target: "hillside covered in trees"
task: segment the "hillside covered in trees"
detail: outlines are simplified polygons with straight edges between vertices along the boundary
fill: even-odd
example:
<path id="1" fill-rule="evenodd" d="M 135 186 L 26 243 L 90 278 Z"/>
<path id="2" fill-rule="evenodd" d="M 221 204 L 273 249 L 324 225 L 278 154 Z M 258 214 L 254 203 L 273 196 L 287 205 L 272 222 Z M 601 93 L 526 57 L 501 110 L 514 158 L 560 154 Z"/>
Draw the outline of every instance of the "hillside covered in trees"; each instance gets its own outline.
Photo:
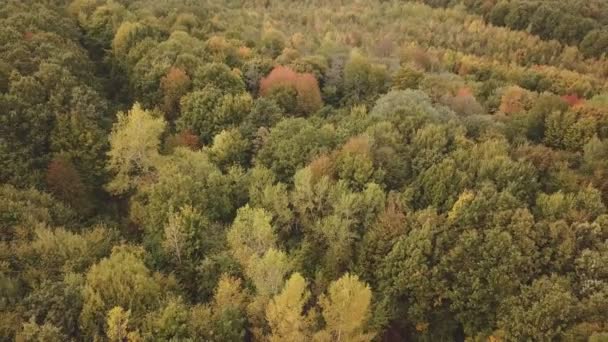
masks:
<path id="1" fill-rule="evenodd" d="M 456 341 L 608 341 L 608 4 L 607 0 L 3 0 L 0 4 L 0 341 L 268 341 L 275 342 Z"/>

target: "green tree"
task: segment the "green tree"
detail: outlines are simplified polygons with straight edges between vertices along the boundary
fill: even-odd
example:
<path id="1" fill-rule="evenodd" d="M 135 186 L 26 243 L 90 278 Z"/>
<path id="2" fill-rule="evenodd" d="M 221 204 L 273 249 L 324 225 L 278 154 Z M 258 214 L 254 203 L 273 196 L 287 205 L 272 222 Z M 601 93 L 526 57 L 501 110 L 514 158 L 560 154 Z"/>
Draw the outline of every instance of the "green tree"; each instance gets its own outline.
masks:
<path id="1" fill-rule="evenodd" d="M 300 118 L 291 118 L 280 121 L 271 131 L 270 134 L 257 156 L 260 163 L 265 166 L 270 168 L 277 176 L 279 180 L 284 181 L 292 177 L 297 169 L 304 166 L 307 161 L 313 156 L 333 146 L 334 134 L 333 129 L 326 127 L 318 129 L 307 120 Z"/>
<path id="2" fill-rule="evenodd" d="M 162 243 L 164 236 L 164 229 L 175 212 L 189 206 L 196 209 L 184 217 L 186 225 L 184 229 L 187 235 L 187 255 L 195 259 L 207 254 L 221 239 L 219 234 L 221 230 L 211 223 L 218 221 L 228 222 L 232 218 L 237 207 L 245 203 L 239 193 L 246 190 L 242 173 L 237 170 L 224 174 L 210 161 L 205 153 L 184 148 L 177 148 L 172 155 L 162 158 L 157 165 L 156 177 L 154 181 L 142 185 L 132 199 L 130 215 L 131 220 L 142 227 L 145 232 L 143 242 L 155 263 L 163 264 L 168 261 Z"/>
<path id="3" fill-rule="evenodd" d="M 584 38 L 580 43 L 580 49 L 583 54 L 588 57 L 601 57 L 605 52 L 608 48 L 608 31 L 604 30 L 592 30 L 586 34 Z"/>
<path id="4" fill-rule="evenodd" d="M 201 305 L 193 307 L 190 314 L 191 319 L 190 324 L 191 336 L 197 339 L 218 342 L 228 341 L 233 342 L 237 342 L 241 341 L 245 338 L 246 328 L 245 308 L 247 296 L 242 287 L 240 279 L 223 275 L 220 279 L 215 291 L 214 297 L 210 305 Z"/>
<path id="5" fill-rule="evenodd" d="M 268 298 L 277 293 L 281 288 L 283 284 L 285 276 L 289 273 L 291 267 L 286 253 L 272 248 L 271 248 L 266 251 L 262 257 L 253 257 L 246 266 L 245 272 L 252 281 L 256 289 L 257 294 L 266 298 Z"/>
<path id="6" fill-rule="evenodd" d="M 83 291 L 83 307 L 80 317 L 81 325 L 86 335 L 91 338 L 103 336 L 106 313 L 115 306 L 119 306 L 131 312 L 133 319 L 133 327 L 140 327 L 143 323 L 143 316 L 149 311 L 157 307 L 161 296 L 161 289 L 155 278 L 142 261 L 142 250 L 126 246 L 114 247 L 111 256 L 92 266 L 87 273 Z"/>
<path id="7" fill-rule="evenodd" d="M 188 325 L 190 318 L 190 314 L 188 308 L 181 298 L 170 298 L 163 306 L 154 312 L 149 313 L 146 318 L 147 319 L 145 331 L 142 335 L 147 339 L 176 340 L 182 340 L 190 338 L 190 334 L 188 330 Z"/>
<path id="8" fill-rule="evenodd" d="M 222 63 L 209 63 L 201 66 L 196 70 L 193 79 L 193 85 L 194 89 L 202 89 L 208 86 L 211 86 L 218 89 L 224 94 L 230 94 L 235 95 L 243 93 L 245 90 L 245 84 L 242 78 L 234 72 L 226 65 Z"/>
<path id="9" fill-rule="evenodd" d="M 261 44 L 263 51 L 267 54 L 274 58 L 278 57 L 282 52 L 285 46 L 286 42 L 286 38 L 283 33 L 275 29 L 270 29 L 263 33 Z"/>
<path id="10" fill-rule="evenodd" d="M 237 126 L 249 112 L 253 104 L 251 96 L 247 93 L 229 94 L 225 94 L 219 89 L 212 87 L 207 87 L 202 90 L 193 92 L 183 97 L 181 103 L 182 115 L 177 121 L 177 127 L 181 130 L 190 130 L 199 136 L 202 142 L 206 144 L 211 142 L 212 138 L 223 130 L 232 128 Z"/>
<path id="11" fill-rule="evenodd" d="M 249 153 L 251 146 L 250 142 L 244 138 L 239 130 L 234 128 L 227 130 L 223 130 L 213 138 L 213 144 L 209 149 L 210 159 L 224 170 L 232 166 L 246 166 L 248 161 Z"/>
<path id="12" fill-rule="evenodd" d="M 398 90 L 413 89 L 418 89 L 419 86 L 424 74 L 421 72 L 409 66 L 402 66 L 395 75 L 393 79 L 393 88 Z"/>
<path id="13" fill-rule="evenodd" d="M 501 308 L 499 316 L 499 327 L 505 330 L 508 337 L 516 340 L 554 338 L 560 338 L 571 325 L 575 318 L 577 301 L 570 289 L 570 285 L 566 279 L 558 277 L 544 277 L 534 281 L 531 285 L 523 287 L 521 294 L 506 301 Z"/>
<path id="14" fill-rule="evenodd" d="M 275 246 L 276 242 L 276 235 L 270 223 L 272 218 L 267 212 L 262 209 L 256 209 L 246 206 L 239 209 L 236 217 L 228 233 L 228 243 L 234 256 L 242 265 L 247 266 L 254 260 L 263 256 L 267 251 Z"/>
<path id="15" fill-rule="evenodd" d="M 344 91 L 346 95 L 344 102 L 348 104 L 367 103 L 372 102 L 382 93 L 387 89 L 390 80 L 385 66 L 373 64 L 364 56 L 357 52 L 352 52 L 350 57 L 344 68 Z"/>
<path id="16" fill-rule="evenodd" d="M 41 325 L 38 324 L 33 320 L 23 324 L 22 331 L 17 335 L 16 339 L 17 341 L 38 342 L 48 341 L 51 342 L 56 342 L 65 341 L 67 337 L 61 333 L 60 329 L 53 325 L 49 323 L 45 323 Z"/>

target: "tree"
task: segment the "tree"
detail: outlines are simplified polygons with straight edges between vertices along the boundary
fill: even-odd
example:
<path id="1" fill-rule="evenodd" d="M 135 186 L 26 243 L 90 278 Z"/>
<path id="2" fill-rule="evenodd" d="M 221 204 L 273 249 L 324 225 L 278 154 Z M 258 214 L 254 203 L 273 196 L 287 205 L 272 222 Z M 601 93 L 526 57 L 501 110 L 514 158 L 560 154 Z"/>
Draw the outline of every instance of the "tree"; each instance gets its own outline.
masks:
<path id="1" fill-rule="evenodd" d="M 107 326 L 106 335 L 110 341 L 115 342 L 121 342 L 127 340 L 129 319 L 130 315 L 130 311 L 125 311 L 122 307 L 118 306 L 113 308 L 108 312 L 107 317 Z"/>
<path id="2" fill-rule="evenodd" d="M 385 66 L 372 64 L 366 57 L 355 51 L 354 50 L 344 68 L 344 91 L 346 95 L 344 100 L 346 104 L 369 103 L 376 99 L 378 95 L 384 92 L 387 88 L 389 84 L 389 77 Z"/>
<path id="3" fill-rule="evenodd" d="M 208 86 L 211 86 L 220 90 L 224 94 L 231 94 L 236 95 L 245 92 L 245 84 L 242 78 L 228 67 L 228 66 L 222 63 L 209 63 L 201 66 L 196 70 L 193 79 L 193 85 L 195 89 L 202 89 Z"/>
<path id="4" fill-rule="evenodd" d="M 58 281 L 46 280 L 31 291 L 23 301 L 25 312 L 25 317 L 33 317 L 36 321 L 55 326 L 60 329 L 61 333 L 68 336 L 75 336 L 81 333 L 78 322 L 79 316 L 82 309 L 82 287 L 85 279 L 82 275 L 74 273 L 67 273 L 64 278 Z"/>
<path id="5" fill-rule="evenodd" d="M 167 341 L 172 340 L 182 340 L 190 338 L 190 335 L 188 329 L 188 324 L 190 320 L 190 314 L 188 308 L 181 298 L 172 298 L 174 297 L 168 299 L 164 305 L 155 311 L 148 314 L 146 318 L 148 323 L 145 330 L 142 335 L 148 340 L 152 338 L 159 339 Z"/>
<path id="6" fill-rule="evenodd" d="M 371 144 L 369 136 L 358 136 L 349 139 L 336 156 L 335 167 L 337 175 L 340 179 L 345 181 L 352 189 L 361 190 L 369 182 L 371 182 L 374 174 L 374 167 L 371 152 Z"/>
<path id="7" fill-rule="evenodd" d="M 418 89 L 420 83 L 423 78 L 423 73 L 409 66 L 402 66 L 398 71 L 394 77 L 393 82 L 393 88 L 398 90 L 413 89 Z"/>
<path id="8" fill-rule="evenodd" d="M 580 117 L 576 112 L 570 111 L 565 112 L 554 112 L 548 115 L 545 120 L 545 130 L 544 143 L 552 147 L 566 149 L 574 151 L 581 150 L 584 146 L 597 132 L 596 122 L 593 118 L 587 117 Z"/>
<path id="9" fill-rule="evenodd" d="M 319 129 L 315 128 L 310 122 L 302 118 L 290 118 L 281 121 L 271 130 L 270 135 L 257 155 L 257 161 L 263 165 L 270 168 L 277 176 L 279 180 L 284 181 L 292 177 L 297 169 L 304 166 L 312 156 L 319 154 L 333 145 L 334 135 L 333 129 L 326 127 Z"/>
<path id="10" fill-rule="evenodd" d="M 0 185 L 0 227 L 2 227 L 2 234 L 0 235 L 4 241 L 12 241 L 18 237 L 16 234 L 19 229 L 27 228 L 30 233 L 36 225 L 47 224 L 53 226 L 72 226 L 76 220 L 75 212 L 64 204 L 55 200 L 50 194 L 38 191 L 34 189 L 26 190 L 20 190 L 10 185 Z"/>
<path id="11" fill-rule="evenodd" d="M 281 88 L 288 88 L 293 90 L 296 95 L 296 108 L 291 108 L 287 107 L 286 109 L 291 109 L 297 111 L 294 114 L 300 113 L 305 114 L 310 114 L 321 108 L 322 104 L 321 94 L 317 80 L 314 75 L 307 73 L 297 73 L 288 67 L 278 66 L 271 71 L 269 75 L 260 81 L 260 92 L 262 96 L 276 96 L 276 92 L 281 90 Z"/>
<path id="12" fill-rule="evenodd" d="M 119 56 L 123 56 L 127 54 L 133 41 L 135 37 L 134 33 L 138 30 L 142 29 L 142 25 L 128 21 L 124 21 L 118 28 L 116 32 L 112 41 L 112 50 L 115 55 Z"/>
<path id="13" fill-rule="evenodd" d="M 358 264 L 357 270 L 363 279 L 373 286 L 377 285 L 378 276 L 384 263 L 385 258 L 399 240 L 399 237 L 406 234 L 408 227 L 408 221 L 398 200 L 395 195 L 389 195 L 386 207 L 373 224 L 364 234 L 358 249 Z"/>
<path id="14" fill-rule="evenodd" d="M 182 116 L 175 122 L 179 130 L 190 130 L 199 136 L 202 143 L 207 144 L 211 142 L 213 137 L 225 129 L 229 129 L 238 125 L 249 112 L 253 104 L 251 96 L 247 93 L 229 94 L 225 94 L 219 89 L 209 86 L 202 90 L 193 92 L 183 97 L 181 101 Z"/>
<path id="15" fill-rule="evenodd" d="M 288 274 L 291 268 L 287 255 L 284 252 L 271 248 L 266 251 L 262 257 L 255 256 L 251 258 L 248 265 L 245 265 L 245 272 L 252 281 L 256 289 L 257 294 L 265 298 L 269 298 L 280 290 L 283 284 L 285 276 Z"/>
<path id="16" fill-rule="evenodd" d="M 608 47 L 608 31 L 604 29 L 605 30 L 596 30 L 591 31 L 586 34 L 584 38 L 580 43 L 580 49 L 583 54 L 588 57 L 600 57 L 605 54 Z"/>
<path id="17" fill-rule="evenodd" d="M 162 108 L 165 113 L 167 118 L 171 119 L 176 117 L 179 110 L 179 101 L 183 95 L 187 93 L 191 85 L 191 81 L 188 75 L 181 69 L 174 67 L 173 66 L 161 80 L 160 85 L 163 95 L 163 104 Z"/>
<path id="18" fill-rule="evenodd" d="M 199 149 L 200 147 L 199 137 L 191 132 L 190 130 L 184 130 L 167 138 L 165 144 L 165 148 L 169 150 L 173 150 L 179 147 L 186 147 L 194 151 Z"/>
<path id="19" fill-rule="evenodd" d="M 60 329 L 53 325 L 48 323 L 45 323 L 41 325 L 37 324 L 33 319 L 28 322 L 23 324 L 22 331 L 16 336 L 16 341 L 40 341 L 57 342 L 64 341 L 68 338 L 61 333 Z"/>
<path id="20" fill-rule="evenodd" d="M 108 168 L 114 175 L 114 179 L 107 184 L 107 189 L 114 194 L 123 194 L 131 190 L 150 175 L 159 156 L 158 150 L 160 143 L 160 137 L 165 129 L 165 123 L 163 119 L 154 117 L 152 113 L 143 109 L 136 103 L 128 113 L 118 113 L 118 121 L 114 124 L 110 138 L 110 146 Z"/>
<path id="21" fill-rule="evenodd" d="M 472 93 L 470 89 L 466 88 L 462 88 L 453 96 L 445 96 L 442 102 L 452 109 L 456 113 L 464 116 L 473 115 L 479 115 L 483 113 L 483 107 L 478 103 L 476 98 Z"/>
<path id="22" fill-rule="evenodd" d="M 133 319 L 133 327 L 141 327 L 143 316 L 150 310 L 155 308 L 158 304 L 158 300 L 161 296 L 161 288 L 141 259 L 143 250 L 125 246 L 114 247 L 110 257 L 104 259 L 92 266 L 87 273 L 83 293 L 84 304 L 80 317 L 81 326 L 88 337 L 92 338 L 103 336 L 106 313 L 115 306 L 119 306 L 131 312 Z"/>
<path id="23" fill-rule="evenodd" d="M 241 280 L 237 278 L 222 275 L 215 290 L 214 297 L 210 305 L 196 306 L 191 310 L 191 335 L 199 340 L 219 342 L 227 341 L 232 342 L 237 342 L 241 341 L 245 338 L 246 328 L 245 308 L 247 296 L 242 287 Z"/>
<path id="24" fill-rule="evenodd" d="M 214 162 L 222 169 L 226 169 L 232 166 L 243 166 L 247 165 L 250 150 L 251 146 L 250 141 L 246 140 L 241 134 L 239 130 L 233 128 L 229 130 L 223 130 L 213 138 L 213 144 L 208 151 L 211 159 Z"/>
<path id="25" fill-rule="evenodd" d="M 567 280 L 559 277 L 544 277 L 534 281 L 531 285 L 523 287 L 521 294 L 506 301 L 502 307 L 499 316 L 499 327 L 505 330 L 507 336 L 516 340 L 553 338 L 559 338 L 571 325 L 575 318 L 577 301 L 571 291 Z"/>
<path id="26" fill-rule="evenodd" d="M 286 185 L 282 183 L 277 183 L 274 174 L 268 169 L 261 167 L 256 167 L 251 170 L 251 174 L 249 180 L 249 205 L 256 208 L 262 208 L 272 215 L 272 223 L 277 229 L 279 238 L 290 238 L 286 234 L 290 233 L 292 228 L 290 225 L 293 218 L 293 213 L 290 207 L 289 195 Z"/>
<path id="27" fill-rule="evenodd" d="M 268 54 L 273 58 L 275 58 L 279 56 L 285 47 L 285 43 L 286 39 L 283 33 L 275 29 L 270 29 L 265 31 L 262 37 L 261 45 L 264 52 Z"/>
<path id="28" fill-rule="evenodd" d="M 256 209 L 246 206 L 239 209 L 236 217 L 227 235 L 228 243 L 235 258 L 246 268 L 256 258 L 262 257 L 267 251 L 275 246 L 276 242 L 276 237 L 271 224 L 271 217 L 264 209 Z"/>
<path id="29" fill-rule="evenodd" d="M 169 221 L 164 230 L 165 240 L 163 241 L 163 245 L 168 252 L 174 255 L 178 262 L 178 263 L 182 263 L 182 256 L 186 241 L 187 237 L 184 225 L 184 219 L 181 212 L 172 215 L 169 219 Z M 194 209 L 190 207 L 184 207 L 181 211 L 192 212 Z"/>
<path id="30" fill-rule="evenodd" d="M 162 264 L 168 261 L 168 255 L 163 247 L 164 233 L 170 217 L 177 211 L 182 210 L 181 214 L 184 220 L 183 230 L 187 237 L 185 247 L 189 252 L 182 254 L 196 258 L 203 257 L 221 241 L 220 229 L 211 223 L 215 221 L 226 222 L 231 220 L 237 207 L 245 203 L 238 193 L 246 190 L 242 173 L 237 170 L 224 174 L 210 161 L 206 153 L 178 147 L 171 155 L 162 158 L 158 163 L 155 180 L 141 186 L 131 201 L 130 219 L 144 229 L 143 243 L 150 254 L 150 261 Z M 182 211 L 189 206 L 197 209 L 190 211 Z"/>
<path id="31" fill-rule="evenodd" d="M 81 179 L 80 175 L 69 158 L 63 155 L 58 155 L 51 160 L 48 167 L 46 177 L 46 182 L 49 189 L 57 198 L 66 202 L 76 209 L 82 209 L 86 208 L 87 198 L 86 200 L 87 191 Z"/>
<path id="32" fill-rule="evenodd" d="M 513 114 L 521 112 L 525 110 L 529 109 L 533 99 L 532 95 L 528 92 L 521 88 L 516 86 L 512 86 L 505 89 L 502 96 L 500 105 L 499 110 L 506 114 Z"/>
<path id="33" fill-rule="evenodd" d="M 316 341 L 372 341 L 374 333 L 368 331 L 366 325 L 370 317 L 371 291 L 367 285 L 359 281 L 356 275 L 345 274 L 341 278 L 330 284 L 327 296 L 323 295 L 319 301 L 326 327 L 314 335 Z"/>
<path id="34" fill-rule="evenodd" d="M 286 283 L 282 291 L 271 300 L 266 309 L 266 315 L 271 331 L 269 338 L 271 342 L 291 341 L 296 342 L 304 342 L 310 340 L 310 323 L 304 315 L 303 310 L 310 296 L 310 292 L 306 288 L 307 285 L 305 279 L 298 273 L 294 273 Z"/>

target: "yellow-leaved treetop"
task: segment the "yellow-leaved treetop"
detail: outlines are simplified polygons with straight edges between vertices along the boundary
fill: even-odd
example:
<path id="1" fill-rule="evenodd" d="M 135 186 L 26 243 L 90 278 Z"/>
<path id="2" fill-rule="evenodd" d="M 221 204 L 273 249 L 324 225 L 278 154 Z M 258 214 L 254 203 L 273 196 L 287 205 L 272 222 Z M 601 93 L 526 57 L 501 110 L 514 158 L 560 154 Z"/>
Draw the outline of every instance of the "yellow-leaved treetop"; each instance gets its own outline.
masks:
<path id="1" fill-rule="evenodd" d="M 118 113 L 118 120 L 114 125 L 109 138 L 110 144 L 109 159 L 107 168 L 115 176 L 107 186 L 108 191 L 117 194 L 125 193 L 139 184 L 140 180 L 150 174 L 159 156 L 160 137 L 165 129 L 166 123 L 163 118 L 156 117 L 149 111 L 144 110 L 137 102 L 128 113 Z"/>
<path id="2" fill-rule="evenodd" d="M 229 307 L 242 308 L 246 302 L 246 295 L 242 288 L 241 280 L 240 279 L 223 274 L 220 278 L 214 295 L 213 306 L 216 311 L 220 311 Z"/>
<path id="3" fill-rule="evenodd" d="M 139 342 L 143 340 L 137 331 L 133 331 L 129 332 L 129 319 L 131 314 L 130 310 L 125 311 L 122 307 L 118 306 L 113 308 L 108 312 L 106 324 L 107 326 L 106 334 L 109 341 L 114 342 Z"/>
<path id="4" fill-rule="evenodd" d="M 271 330 L 271 334 L 268 339 L 271 342 L 280 342 L 284 341 L 299 342 L 309 341 L 311 336 L 309 320 L 303 315 L 303 309 L 310 296 L 310 292 L 306 289 L 307 285 L 305 279 L 298 273 L 294 273 L 286 283 L 282 291 L 271 300 L 266 309 L 266 318 Z"/>
<path id="5" fill-rule="evenodd" d="M 135 32 L 141 28 L 141 24 L 125 21 L 119 27 L 112 41 L 112 49 L 115 55 L 122 56 L 127 54 L 129 47 L 129 45 Z"/>
<path id="6" fill-rule="evenodd" d="M 108 312 L 106 324 L 107 325 L 106 332 L 107 337 L 111 341 L 123 341 L 126 337 L 128 333 L 128 326 L 130 314 L 130 310 L 126 311 L 121 307 L 117 306 L 112 309 Z"/>
<path id="7" fill-rule="evenodd" d="M 351 275 L 347 273 L 340 278 L 329 285 L 328 294 L 321 296 L 319 303 L 322 309 L 322 314 L 326 325 L 324 329 L 316 333 L 314 337 L 314 341 L 325 342 L 360 342 L 371 341 L 375 334 L 367 331 L 367 323 L 370 317 L 370 306 L 372 295 L 371 290 L 368 285 L 360 281 L 356 275 Z"/>

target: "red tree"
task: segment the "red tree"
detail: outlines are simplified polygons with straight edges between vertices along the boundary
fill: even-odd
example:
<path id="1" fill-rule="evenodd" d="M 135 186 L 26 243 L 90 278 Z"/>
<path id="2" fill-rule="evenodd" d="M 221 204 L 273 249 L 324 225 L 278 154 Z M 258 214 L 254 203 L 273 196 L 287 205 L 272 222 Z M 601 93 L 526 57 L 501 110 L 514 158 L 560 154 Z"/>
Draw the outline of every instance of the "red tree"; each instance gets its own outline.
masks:
<path id="1" fill-rule="evenodd" d="M 561 97 L 570 107 L 572 107 L 583 104 L 584 103 L 584 99 L 581 99 L 578 95 L 574 94 L 569 94 L 571 95 L 565 95 Z"/>
<path id="2" fill-rule="evenodd" d="M 77 170 L 69 158 L 59 155 L 53 158 L 49 164 L 46 176 L 46 181 L 48 189 L 57 198 L 73 206 L 74 208 L 79 209 L 83 207 L 84 199 L 86 191 L 85 187 Z"/>
<path id="3" fill-rule="evenodd" d="M 198 150 L 200 147 L 200 142 L 198 136 L 194 134 L 190 130 L 186 130 L 181 132 L 175 136 L 175 146 L 181 146 L 190 148 L 192 150 Z"/>
<path id="4" fill-rule="evenodd" d="M 163 93 L 163 109 L 168 118 L 171 119 L 175 118 L 179 109 L 179 100 L 190 88 L 191 81 L 188 75 L 182 70 L 178 68 L 172 67 L 162 79 L 161 78 L 160 86 Z"/>
<path id="5" fill-rule="evenodd" d="M 316 111 L 320 109 L 322 105 L 322 100 L 320 91 L 318 83 L 316 77 L 309 73 L 305 73 L 303 74 L 298 74 L 296 86 L 298 105 L 303 112 L 307 113 L 311 113 Z"/>
<path id="6" fill-rule="evenodd" d="M 311 113 L 319 109 L 322 105 L 321 94 L 317 80 L 314 75 L 307 73 L 297 73 L 288 67 L 282 66 L 278 66 L 273 69 L 269 75 L 260 81 L 260 92 L 262 96 L 267 96 L 271 94 L 273 90 L 279 87 L 289 87 L 295 89 L 297 97 L 298 110 L 304 113 Z"/>
<path id="7" fill-rule="evenodd" d="M 273 88 L 284 86 L 293 86 L 297 83 L 298 75 L 295 71 L 288 67 L 282 66 L 276 66 L 270 73 L 267 77 L 261 79 L 260 84 L 260 92 L 263 97 L 269 95 Z"/>

